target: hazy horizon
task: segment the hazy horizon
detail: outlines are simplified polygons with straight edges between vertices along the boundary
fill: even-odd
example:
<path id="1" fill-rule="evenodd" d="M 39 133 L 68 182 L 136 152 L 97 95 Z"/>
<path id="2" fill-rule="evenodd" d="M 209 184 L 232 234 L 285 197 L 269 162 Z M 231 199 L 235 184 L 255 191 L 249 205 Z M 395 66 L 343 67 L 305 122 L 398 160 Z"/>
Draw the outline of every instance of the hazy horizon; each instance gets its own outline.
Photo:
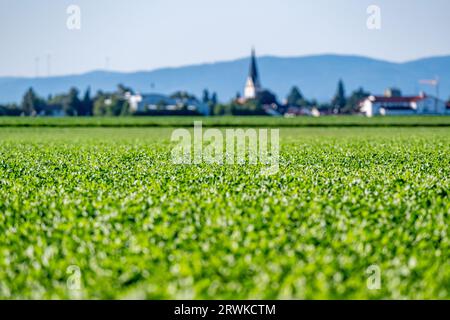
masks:
<path id="1" fill-rule="evenodd" d="M 49 75 L 52 77 L 61 77 L 82 75 L 95 72 L 105 72 L 112 73 L 131 74 L 141 72 L 152 72 L 160 70 L 181 68 L 188 67 L 193 67 L 207 65 L 212 65 L 222 63 L 233 62 L 247 59 L 250 55 L 250 53 L 246 56 L 214 61 L 207 61 L 183 65 L 165 66 L 158 67 L 151 69 L 121 70 L 107 69 L 101 68 L 83 71 L 78 73 L 56 74 Z M 323 53 L 317 54 L 297 55 L 285 55 L 287 56 L 269 54 L 261 55 L 257 55 L 257 59 L 266 58 L 277 58 L 281 59 L 317 57 L 322 56 L 332 56 L 351 57 L 367 59 L 401 65 L 417 61 L 433 58 L 441 58 L 450 57 L 450 54 L 419 57 L 420 58 L 400 62 L 394 61 L 390 61 L 386 59 L 381 59 L 373 57 L 355 54 Z M 26 76 L 0 75 L 0 78 L 27 78 L 31 79 L 38 78 L 47 78 L 48 76 L 44 74 L 37 77 L 33 75 Z"/>

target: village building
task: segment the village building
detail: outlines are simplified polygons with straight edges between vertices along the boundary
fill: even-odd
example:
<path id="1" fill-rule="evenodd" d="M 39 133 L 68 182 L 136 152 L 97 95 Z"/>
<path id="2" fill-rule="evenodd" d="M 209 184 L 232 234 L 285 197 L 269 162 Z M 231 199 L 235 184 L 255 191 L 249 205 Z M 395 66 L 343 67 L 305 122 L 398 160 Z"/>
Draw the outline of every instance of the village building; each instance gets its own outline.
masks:
<path id="1" fill-rule="evenodd" d="M 168 96 L 160 94 L 133 94 L 127 93 L 126 98 L 130 105 L 130 111 L 134 113 L 159 112 L 170 113 L 185 110 L 191 112 L 195 112 L 202 115 L 209 115 L 210 111 L 208 105 L 195 99 L 191 98 L 182 99 L 176 98 L 172 98 Z"/>
<path id="2" fill-rule="evenodd" d="M 386 94 L 383 96 L 376 96 L 372 95 L 361 101 L 359 105 L 361 113 L 369 117 L 381 115 L 381 116 L 396 115 L 442 115 L 450 113 L 445 102 L 435 97 L 422 93 L 416 96 L 402 96 L 398 94 Z"/>

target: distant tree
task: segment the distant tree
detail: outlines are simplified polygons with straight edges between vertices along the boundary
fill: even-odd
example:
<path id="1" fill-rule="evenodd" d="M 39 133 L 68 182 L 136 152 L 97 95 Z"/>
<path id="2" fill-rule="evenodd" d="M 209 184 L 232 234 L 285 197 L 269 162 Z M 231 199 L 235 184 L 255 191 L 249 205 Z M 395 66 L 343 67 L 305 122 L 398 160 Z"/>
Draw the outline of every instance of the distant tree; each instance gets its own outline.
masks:
<path id="1" fill-rule="evenodd" d="M 169 96 L 171 97 L 169 98 L 175 99 L 186 100 L 190 99 L 195 100 L 199 100 L 192 94 L 187 93 L 189 92 L 183 91 L 178 91 Z"/>
<path id="2" fill-rule="evenodd" d="M 299 106 L 300 104 L 298 103 L 304 99 L 303 96 L 298 88 L 299 87 L 293 86 L 295 87 L 292 87 L 290 92 L 287 97 L 287 104 L 290 105 L 295 106 Z"/>
<path id="3" fill-rule="evenodd" d="M 131 114 L 131 111 L 129 102 L 126 100 L 125 99 L 122 103 L 122 106 L 120 116 L 126 116 Z"/>
<path id="4" fill-rule="evenodd" d="M 241 93 L 238 91 L 235 96 L 235 100 L 240 100 L 241 98 Z"/>
<path id="5" fill-rule="evenodd" d="M 216 104 L 213 109 L 212 115 L 220 116 L 225 115 L 232 115 L 232 108 L 230 104 Z"/>
<path id="6" fill-rule="evenodd" d="M 120 116 L 129 115 L 131 112 L 129 103 L 127 99 L 122 95 L 117 92 L 111 93 L 105 93 L 101 91 L 98 91 L 94 99 L 93 104 L 93 109 L 92 114 L 96 116 Z"/>
<path id="7" fill-rule="evenodd" d="M 268 103 L 262 103 L 256 99 L 252 99 L 254 100 L 247 100 L 244 104 L 236 103 L 232 103 L 230 106 L 231 114 L 234 115 L 266 115 L 266 112 L 264 110 L 264 105 Z M 272 97 L 268 97 L 271 99 L 272 101 Z"/>
<path id="8" fill-rule="evenodd" d="M 210 102 L 212 106 L 216 105 L 218 103 L 218 99 L 216 91 L 215 93 L 214 91 L 211 97 Z"/>
<path id="9" fill-rule="evenodd" d="M 133 90 L 129 87 L 126 86 L 122 84 L 119 84 L 117 87 L 117 94 L 121 96 L 125 96 L 126 93 L 134 94 Z"/>
<path id="10" fill-rule="evenodd" d="M 275 95 L 271 92 L 268 90 L 261 90 L 263 91 L 259 92 L 256 100 L 259 105 L 266 105 L 275 103 L 275 104 L 277 103 L 277 99 Z"/>
<path id="11" fill-rule="evenodd" d="M 90 87 L 88 87 L 85 92 L 83 99 L 81 103 L 82 105 L 82 109 L 80 114 L 78 115 L 88 116 L 93 114 L 93 102 L 90 96 L 91 95 L 90 90 L 91 90 Z"/>
<path id="12" fill-rule="evenodd" d="M 318 110 L 322 112 L 323 113 L 332 113 L 333 111 L 333 107 L 329 102 L 325 102 L 317 105 Z"/>
<path id="13" fill-rule="evenodd" d="M 207 103 L 209 110 L 209 114 L 212 115 L 214 114 L 215 107 L 218 103 L 217 93 L 215 91 L 211 96 L 211 97 Z"/>
<path id="14" fill-rule="evenodd" d="M 8 104 L 6 105 L 0 105 L 0 116 L 19 116 L 22 112 L 21 108 L 15 104 Z"/>
<path id="15" fill-rule="evenodd" d="M 224 111 L 223 105 L 216 105 L 213 109 L 211 115 L 217 116 L 222 115 L 223 115 L 223 109 Z"/>
<path id="16" fill-rule="evenodd" d="M 102 92 L 98 92 L 95 98 L 93 106 L 93 115 L 96 116 L 106 116 L 108 112 L 108 107 L 106 102 L 107 98 L 107 96 Z"/>
<path id="17" fill-rule="evenodd" d="M 167 106 L 167 102 L 165 100 L 161 100 L 155 105 L 157 106 L 157 110 L 165 110 Z"/>
<path id="18" fill-rule="evenodd" d="M 294 86 L 291 90 L 287 97 L 287 104 L 291 106 L 304 107 L 308 107 L 312 104 L 306 100 L 302 94 L 298 87 Z"/>
<path id="19" fill-rule="evenodd" d="M 73 87 L 69 90 L 69 92 L 65 97 L 62 102 L 62 107 L 66 114 L 67 115 L 71 116 L 75 116 L 82 113 L 82 104 L 79 98 L 78 97 L 79 93 L 78 89 L 77 89 Z"/>
<path id="20" fill-rule="evenodd" d="M 346 100 L 344 84 L 342 80 L 339 80 L 338 84 L 337 91 L 332 101 L 332 105 L 335 111 L 335 112 L 340 113 L 345 106 L 346 104 Z"/>
<path id="21" fill-rule="evenodd" d="M 204 89 L 203 91 L 202 102 L 206 104 L 209 104 L 210 100 L 209 92 L 208 89 Z"/>
<path id="22" fill-rule="evenodd" d="M 360 88 L 354 91 L 347 100 L 346 104 L 342 111 L 345 113 L 351 113 L 358 112 L 359 110 L 359 102 L 364 99 L 370 96 L 370 92 L 366 92 L 361 86 Z"/>
<path id="23" fill-rule="evenodd" d="M 26 115 L 31 116 L 29 115 L 34 115 L 38 112 L 42 105 L 42 103 L 32 88 L 29 88 L 23 97 L 21 105 L 22 112 Z"/>
<path id="24" fill-rule="evenodd" d="M 127 108 L 128 102 L 121 96 L 116 95 L 118 94 L 112 94 L 109 99 L 106 100 L 107 104 L 107 115 L 110 116 L 118 116 L 127 114 Z"/>
<path id="25" fill-rule="evenodd" d="M 67 96 L 67 94 L 59 94 L 57 95 L 49 96 L 49 100 L 48 98 L 47 103 L 49 105 L 62 105 L 63 101 Z"/>

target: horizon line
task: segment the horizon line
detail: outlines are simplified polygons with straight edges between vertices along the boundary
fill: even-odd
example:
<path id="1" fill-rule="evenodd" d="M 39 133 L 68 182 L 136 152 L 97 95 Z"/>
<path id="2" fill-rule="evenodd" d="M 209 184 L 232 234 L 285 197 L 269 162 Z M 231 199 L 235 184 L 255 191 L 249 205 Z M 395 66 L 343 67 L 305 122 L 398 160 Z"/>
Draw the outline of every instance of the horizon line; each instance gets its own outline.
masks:
<path id="1" fill-rule="evenodd" d="M 10 78 L 15 79 L 44 79 L 64 77 L 75 76 L 82 76 L 91 73 L 100 72 L 107 73 L 131 74 L 145 72 L 153 72 L 163 70 L 177 69 L 182 68 L 204 66 L 225 63 L 230 63 L 242 60 L 249 59 L 250 55 L 245 57 L 240 57 L 214 61 L 170 66 L 163 66 L 150 69 L 122 70 L 102 69 L 102 68 L 85 71 L 77 73 L 58 74 L 47 76 L 20 76 L 8 75 L 0 76 L 0 79 Z M 435 58 L 441 58 L 450 57 L 450 53 L 440 55 L 426 56 L 410 60 L 400 61 L 394 61 L 357 54 L 352 54 L 334 53 L 328 52 L 330 53 L 323 53 L 300 55 L 285 55 L 287 56 L 280 55 L 266 54 L 260 55 L 256 54 L 257 59 L 266 58 L 286 59 L 305 58 L 328 56 L 347 57 L 362 58 L 387 63 L 400 65 Z"/>

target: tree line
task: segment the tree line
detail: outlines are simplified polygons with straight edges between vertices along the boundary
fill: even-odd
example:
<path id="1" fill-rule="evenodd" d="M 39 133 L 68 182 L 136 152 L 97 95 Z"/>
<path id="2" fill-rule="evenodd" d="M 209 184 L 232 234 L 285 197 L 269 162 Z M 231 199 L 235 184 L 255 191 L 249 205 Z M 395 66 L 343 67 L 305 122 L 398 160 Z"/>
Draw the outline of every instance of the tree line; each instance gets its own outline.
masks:
<path id="1" fill-rule="evenodd" d="M 275 94 L 267 90 L 261 90 L 255 99 L 248 100 L 242 99 L 239 93 L 227 103 L 219 103 L 217 93 L 205 89 L 201 99 L 190 93 L 179 91 L 172 94 L 170 98 L 181 100 L 193 100 L 204 103 L 208 106 L 211 115 L 265 115 L 267 106 L 275 106 L 278 112 L 283 114 L 290 108 L 300 108 L 308 110 L 317 109 L 322 113 L 337 114 L 350 114 L 358 112 L 358 102 L 371 94 L 362 88 L 357 89 L 347 96 L 343 80 L 339 80 L 335 94 L 330 102 L 320 103 L 316 100 L 306 98 L 297 86 L 293 86 L 283 102 L 279 102 Z M 93 97 L 89 86 L 81 95 L 77 88 L 72 88 L 66 93 L 55 95 L 49 95 L 46 99 L 37 95 L 33 88 L 29 88 L 25 93 L 20 104 L 0 105 L 0 115 L 20 116 L 53 116 L 57 115 L 74 116 L 123 116 L 135 114 L 131 109 L 126 94 L 134 94 L 132 88 L 119 84 L 114 92 L 98 91 Z"/>
<path id="2" fill-rule="evenodd" d="M 138 112 L 130 109 L 130 104 L 127 98 L 128 94 L 133 95 L 134 91 L 129 87 L 119 84 L 114 92 L 106 92 L 99 90 L 93 97 L 89 86 L 81 96 L 78 89 L 73 87 L 66 93 L 55 95 L 50 95 L 46 98 L 40 97 L 33 88 L 29 88 L 25 93 L 20 104 L 16 104 L 0 105 L 0 115 L 17 116 L 56 116 L 60 115 L 69 116 L 124 116 L 136 114 L 146 115 L 146 112 Z M 182 91 L 178 91 L 168 96 L 178 101 L 184 101 L 193 100 L 200 102 L 195 95 Z M 217 103 L 218 100 L 216 92 L 211 94 L 205 89 L 202 101 L 212 109 Z M 192 114 L 192 112 L 184 112 L 187 106 L 182 106 L 177 114 Z M 160 101 L 158 111 L 162 111 L 165 106 L 165 101 Z"/>
<path id="3" fill-rule="evenodd" d="M 131 89 L 119 84 L 117 90 L 110 93 L 99 91 L 93 96 L 91 96 L 91 89 L 87 88 L 81 97 L 78 88 L 72 88 L 66 93 L 55 95 L 49 95 L 46 99 L 41 97 L 35 92 L 33 88 L 29 88 L 25 93 L 20 104 L 11 104 L 0 106 L 0 115 L 48 116 L 56 115 L 77 116 L 113 116 L 126 115 L 130 113 L 128 101 L 125 97 L 125 92 L 129 92 Z"/>

